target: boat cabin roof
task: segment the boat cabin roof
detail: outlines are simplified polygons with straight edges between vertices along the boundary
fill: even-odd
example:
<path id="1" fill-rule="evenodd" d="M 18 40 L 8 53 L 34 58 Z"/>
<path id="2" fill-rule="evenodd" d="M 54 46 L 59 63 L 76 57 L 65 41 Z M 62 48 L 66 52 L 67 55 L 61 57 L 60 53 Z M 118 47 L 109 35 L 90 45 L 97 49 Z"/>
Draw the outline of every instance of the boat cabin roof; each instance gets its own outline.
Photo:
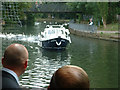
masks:
<path id="1" fill-rule="evenodd" d="M 46 25 L 46 28 L 63 28 L 63 25 Z"/>
<path id="2" fill-rule="evenodd" d="M 51 35 L 56 34 L 54 35 L 61 34 L 69 34 L 69 31 L 62 26 L 64 25 L 47 25 L 44 31 L 45 35 Z"/>

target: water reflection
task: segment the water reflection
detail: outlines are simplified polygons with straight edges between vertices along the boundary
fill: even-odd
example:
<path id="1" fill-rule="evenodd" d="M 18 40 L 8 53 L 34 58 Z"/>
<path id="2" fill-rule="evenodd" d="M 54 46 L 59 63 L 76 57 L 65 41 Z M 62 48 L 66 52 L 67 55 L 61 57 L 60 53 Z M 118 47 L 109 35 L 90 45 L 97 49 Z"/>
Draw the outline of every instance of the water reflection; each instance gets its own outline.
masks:
<path id="1" fill-rule="evenodd" d="M 32 26 L 34 27 L 28 26 L 22 28 L 24 29 L 17 31 L 19 30 L 13 30 L 15 31 L 10 30 L 6 31 L 6 30 L 1 34 L 0 35 L 0 40 L 2 37 L 2 47 L 0 46 L 2 49 L 3 52 L 7 46 L 13 43 L 19 43 L 24 45 L 28 50 L 29 54 L 29 58 L 27 70 L 25 72 L 20 78 L 20 82 L 22 86 L 25 86 L 31 88 L 35 88 L 33 87 L 40 88 L 47 87 L 49 84 L 50 79 L 54 72 L 55 71 L 60 67 L 70 64 L 79 66 L 83 68 L 88 74 L 90 80 L 90 84 L 91 88 L 117 88 L 118 86 L 118 43 L 114 42 L 105 41 L 94 39 L 79 37 L 72 35 L 71 36 L 72 42 L 69 48 L 64 51 L 52 51 L 41 49 L 40 44 L 40 39 L 39 34 L 44 28 L 45 24 L 42 24 L 42 23 L 37 26 Z"/>
<path id="2" fill-rule="evenodd" d="M 33 87 L 40 88 L 47 87 L 49 84 L 51 78 L 54 72 L 59 68 L 65 65 L 71 64 L 70 63 L 71 55 L 70 56 L 68 52 L 66 51 L 68 50 L 60 51 L 46 50 L 42 49 L 39 45 L 40 41 L 40 39 L 39 35 L 31 35 L 17 34 L 7 33 L 9 34 L 5 33 L 4 35 L 4 33 L 0 35 L 0 37 L 2 37 L 4 42 L 3 46 L 4 46 L 3 50 L 8 46 L 4 45 L 6 41 L 8 45 L 14 42 L 14 43 L 19 42 L 20 44 L 20 40 L 22 42 L 24 42 L 24 46 L 28 49 L 29 55 L 28 65 L 27 69 L 24 74 L 20 77 L 20 84 L 23 86 L 30 88 L 35 88 Z"/>
<path id="3" fill-rule="evenodd" d="M 59 68 L 65 65 L 71 64 L 70 63 L 71 56 L 70 56 L 67 51 L 61 51 L 63 52 L 59 51 L 61 52 L 57 51 L 51 51 L 40 49 L 36 47 L 33 47 L 37 49 L 38 50 L 34 50 L 33 48 L 33 53 L 29 55 L 32 55 L 30 56 L 28 64 L 29 64 L 28 68 L 27 69 L 23 75 L 20 82 L 22 85 L 23 86 L 31 88 L 35 87 L 39 88 L 46 87 L 48 86 L 51 78 L 54 72 Z M 31 47 L 29 45 L 28 51 Z"/>

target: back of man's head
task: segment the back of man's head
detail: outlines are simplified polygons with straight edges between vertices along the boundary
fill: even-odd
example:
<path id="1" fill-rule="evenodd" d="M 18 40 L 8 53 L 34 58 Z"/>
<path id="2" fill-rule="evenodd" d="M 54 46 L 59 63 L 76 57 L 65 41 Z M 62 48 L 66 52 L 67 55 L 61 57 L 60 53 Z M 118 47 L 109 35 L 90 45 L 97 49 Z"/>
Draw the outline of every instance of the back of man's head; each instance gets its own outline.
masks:
<path id="1" fill-rule="evenodd" d="M 21 66 L 22 66 L 26 63 L 27 66 L 28 52 L 27 50 L 23 45 L 19 44 L 12 44 L 10 45 L 6 48 L 6 49 L 4 53 L 4 56 L 2 60 L 3 67 L 10 68 L 8 69 L 16 68 L 16 69 L 20 67 Z M 26 69 L 26 66 L 25 67 Z"/>
<path id="2" fill-rule="evenodd" d="M 58 69 L 54 74 L 51 80 L 50 84 L 50 88 L 89 88 L 89 81 L 87 73 L 81 68 L 76 66 L 70 65 L 65 65 L 67 66 L 63 66 L 63 67 Z"/>

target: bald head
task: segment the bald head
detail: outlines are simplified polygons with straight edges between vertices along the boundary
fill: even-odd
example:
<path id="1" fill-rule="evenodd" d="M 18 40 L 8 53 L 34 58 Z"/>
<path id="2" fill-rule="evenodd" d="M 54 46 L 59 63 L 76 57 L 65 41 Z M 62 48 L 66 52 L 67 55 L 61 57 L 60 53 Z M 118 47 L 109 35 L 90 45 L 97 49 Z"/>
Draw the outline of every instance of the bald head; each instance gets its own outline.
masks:
<path id="1" fill-rule="evenodd" d="M 89 88 L 89 81 L 87 73 L 81 68 L 76 66 L 68 65 L 67 66 L 63 66 L 63 67 L 58 69 L 54 74 L 51 80 L 50 85 L 51 88 Z"/>
<path id="2" fill-rule="evenodd" d="M 4 61 L 3 67 L 4 65 L 7 66 L 5 65 L 13 67 L 18 67 L 23 64 L 24 64 L 24 63 L 28 58 L 28 51 L 27 50 L 23 45 L 19 44 L 11 44 L 11 45 L 7 47 L 4 53 L 4 59 L 3 63 Z"/>

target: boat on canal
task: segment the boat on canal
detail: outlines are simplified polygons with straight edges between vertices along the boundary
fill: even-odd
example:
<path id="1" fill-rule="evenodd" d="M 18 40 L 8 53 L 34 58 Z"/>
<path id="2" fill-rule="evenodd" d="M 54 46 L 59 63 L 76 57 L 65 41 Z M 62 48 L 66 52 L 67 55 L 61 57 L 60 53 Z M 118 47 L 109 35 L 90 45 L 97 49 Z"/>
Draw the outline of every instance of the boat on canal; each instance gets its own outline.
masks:
<path id="1" fill-rule="evenodd" d="M 70 33 L 69 30 L 64 27 L 62 26 L 64 25 L 46 25 L 46 27 L 42 33 L 41 31 L 41 36 L 42 48 L 49 49 L 59 49 L 57 50 L 61 49 L 65 49 L 68 44 L 71 43 Z"/>

